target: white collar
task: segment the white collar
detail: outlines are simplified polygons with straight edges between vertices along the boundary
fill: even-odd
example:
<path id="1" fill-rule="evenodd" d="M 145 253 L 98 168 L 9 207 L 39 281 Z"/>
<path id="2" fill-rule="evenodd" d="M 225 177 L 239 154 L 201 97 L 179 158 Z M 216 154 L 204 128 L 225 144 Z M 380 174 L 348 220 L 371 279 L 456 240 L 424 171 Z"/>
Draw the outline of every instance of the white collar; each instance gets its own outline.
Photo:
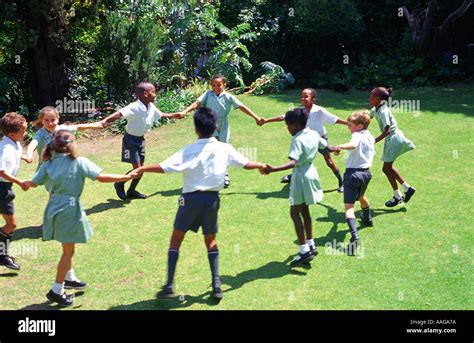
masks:
<path id="1" fill-rule="evenodd" d="M 196 141 L 197 144 L 205 144 L 213 142 L 217 142 L 217 139 L 214 137 L 210 137 L 208 138 L 201 138 Z"/>

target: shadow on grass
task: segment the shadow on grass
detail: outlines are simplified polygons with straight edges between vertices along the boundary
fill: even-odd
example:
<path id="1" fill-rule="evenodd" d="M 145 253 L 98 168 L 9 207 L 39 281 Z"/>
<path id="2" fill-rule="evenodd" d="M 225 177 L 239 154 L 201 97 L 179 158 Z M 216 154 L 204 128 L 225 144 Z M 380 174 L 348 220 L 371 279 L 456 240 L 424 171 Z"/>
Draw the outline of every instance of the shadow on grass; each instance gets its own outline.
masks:
<path id="1" fill-rule="evenodd" d="M 214 306 L 218 305 L 220 301 L 210 297 L 210 292 L 206 292 L 197 296 L 181 295 L 171 299 L 152 299 L 138 302 L 126 305 L 121 305 L 110 307 L 109 310 L 164 310 L 164 311 L 168 310 L 186 308 L 191 306 L 195 304 L 202 304 L 210 306 Z"/>
<path id="2" fill-rule="evenodd" d="M 0 277 L 14 277 L 18 276 L 18 273 L 14 272 L 7 272 L 5 273 L 0 273 Z"/>
<path id="3" fill-rule="evenodd" d="M 256 198 L 264 200 L 270 198 L 288 198 L 289 194 L 289 184 L 286 184 L 282 189 L 278 191 L 268 192 L 230 192 L 220 193 L 220 196 L 226 196 L 230 195 L 241 194 L 256 195 Z"/>
<path id="4" fill-rule="evenodd" d="M 345 238 L 349 231 L 346 225 L 344 225 L 345 230 L 338 231 L 337 228 L 339 224 L 346 224 L 345 214 L 343 210 L 339 211 L 333 207 L 320 203 L 316 205 L 324 207 L 327 209 L 327 215 L 324 217 L 320 217 L 315 220 L 321 222 L 329 222 L 333 224 L 329 231 L 327 235 L 323 237 L 315 238 L 315 244 L 318 246 L 325 246 L 326 243 L 335 243 L 343 242 Z M 373 218 L 377 217 L 381 215 L 397 213 L 403 213 L 407 211 L 406 207 L 401 207 L 396 209 L 392 209 L 380 208 L 372 209 L 372 214 Z M 359 222 L 358 227 L 359 232 L 367 227 Z M 358 221 L 360 217 L 360 211 L 356 211 L 356 217 Z M 376 228 L 376 222 L 374 222 Z"/>
<path id="5" fill-rule="evenodd" d="M 64 308 L 47 300 L 45 302 L 36 304 L 32 304 L 19 309 L 21 312 L 21 310 L 30 311 L 55 311 L 60 310 Z M 85 291 L 79 291 L 74 293 L 75 297 L 75 298 L 83 295 Z M 82 307 L 82 305 L 74 305 L 74 304 L 68 308 L 76 309 Z"/>
<path id="6" fill-rule="evenodd" d="M 85 211 L 87 215 L 98 213 L 112 209 L 121 208 L 130 203 L 130 199 L 123 200 L 113 199 L 109 199 L 105 202 L 97 204 L 90 208 L 86 210 Z"/>
<path id="7" fill-rule="evenodd" d="M 181 195 L 182 191 L 182 189 L 180 187 L 179 189 L 160 191 L 158 191 L 148 196 L 148 198 L 156 196 L 156 195 L 160 195 L 166 197 Z"/>
<path id="8" fill-rule="evenodd" d="M 12 243 L 19 240 L 24 239 L 38 239 L 42 238 L 42 230 L 41 226 L 28 226 L 30 227 L 26 227 L 15 230 L 13 237 Z"/>
<path id="9" fill-rule="evenodd" d="M 240 273 L 234 276 L 225 275 L 221 276 L 221 281 L 222 283 L 230 286 L 231 287 L 223 292 L 226 293 L 241 288 L 246 284 L 256 280 L 267 279 L 274 279 L 283 277 L 289 274 L 304 276 L 308 273 L 292 268 L 287 263 L 292 260 L 292 256 L 289 256 L 284 262 L 272 261 L 255 269 L 247 270 Z M 299 267 L 306 269 L 311 269 L 311 264 L 304 264 Z"/>

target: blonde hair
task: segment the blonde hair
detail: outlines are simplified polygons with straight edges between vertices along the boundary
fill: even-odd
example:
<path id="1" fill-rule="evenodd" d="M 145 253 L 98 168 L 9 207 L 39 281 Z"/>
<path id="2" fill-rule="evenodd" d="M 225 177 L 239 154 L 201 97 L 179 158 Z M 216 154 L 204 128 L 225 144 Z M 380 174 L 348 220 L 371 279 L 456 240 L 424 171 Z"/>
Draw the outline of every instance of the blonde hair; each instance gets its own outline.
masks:
<path id="1" fill-rule="evenodd" d="M 42 122 L 44 118 L 44 116 L 48 113 L 53 113 L 58 120 L 59 120 L 60 116 L 59 112 L 55 107 L 51 106 L 44 106 L 40 111 L 40 113 L 37 120 L 34 121 L 33 125 L 38 129 L 42 128 L 43 126 Z"/>
<path id="2" fill-rule="evenodd" d="M 76 159 L 78 156 L 77 147 L 75 143 L 75 139 L 74 135 L 71 131 L 65 130 L 59 130 L 54 132 L 49 143 L 44 150 L 42 156 L 42 161 L 47 161 L 51 160 L 53 152 L 58 153 L 68 154 L 71 159 Z"/>
<path id="3" fill-rule="evenodd" d="M 371 120 L 371 118 L 368 110 L 359 110 L 354 112 L 348 117 L 347 121 L 353 123 L 357 125 L 362 124 L 364 129 L 367 129 L 370 124 Z"/>

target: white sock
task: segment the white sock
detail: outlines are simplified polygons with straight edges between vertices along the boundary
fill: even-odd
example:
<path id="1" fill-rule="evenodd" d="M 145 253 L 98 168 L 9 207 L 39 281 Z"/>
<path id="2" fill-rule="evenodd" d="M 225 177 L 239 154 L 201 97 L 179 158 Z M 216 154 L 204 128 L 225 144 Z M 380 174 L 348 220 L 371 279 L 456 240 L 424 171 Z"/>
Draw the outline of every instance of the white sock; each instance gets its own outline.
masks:
<path id="1" fill-rule="evenodd" d="M 65 280 L 70 281 L 79 281 L 75 274 L 74 269 L 70 269 L 67 273 L 65 279 Z"/>
<path id="2" fill-rule="evenodd" d="M 394 196 L 398 199 L 402 198 L 402 194 L 398 188 L 395 192 L 394 190 Z"/>
<path id="3" fill-rule="evenodd" d="M 307 241 L 306 239 L 306 244 L 310 247 L 315 247 L 315 244 L 313 239 L 308 239 Z"/>
<path id="4" fill-rule="evenodd" d="M 64 292 L 64 283 L 55 283 L 57 282 L 53 283 L 52 290 L 53 292 L 59 295 L 62 295 Z"/>
<path id="5" fill-rule="evenodd" d="M 405 193 L 407 192 L 410 187 L 410 185 L 405 181 L 402 185 L 403 188 Z"/>
<path id="6" fill-rule="evenodd" d="M 308 244 L 304 244 L 299 246 L 299 250 L 300 254 L 304 254 L 310 251 Z"/>

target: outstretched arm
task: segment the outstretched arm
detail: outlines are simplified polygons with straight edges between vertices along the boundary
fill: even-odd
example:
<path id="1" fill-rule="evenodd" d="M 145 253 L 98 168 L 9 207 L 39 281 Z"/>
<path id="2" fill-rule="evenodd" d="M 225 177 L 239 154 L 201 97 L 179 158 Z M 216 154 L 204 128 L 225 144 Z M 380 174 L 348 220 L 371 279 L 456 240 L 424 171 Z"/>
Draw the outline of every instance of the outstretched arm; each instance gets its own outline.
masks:
<path id="1" fill-rule="evenodd" d="M 248 170 L 259 169 L 264 167 L 265 165 L 262 163 L 251 161 L 249 161 L 244 167 L 244 169 Z"/>
<path id="2" fill-rule="evenodd" d="M 183 117 L 184 119 L 185 115 L 183 112 L 177 112 L 175 113 L 162 113 L 161 117 L 164 118 L 182 119 Z"/>
<path id="3" fill-rule="evenodd" d="M 100 122 L 90 123 L 85 123 L 76 125 L 78 131 L 81 131 L 89 129 L 100 129 L 104 128 L 104 124 L 103 121 L 98 121 Z"/>
<path id="4" fill-rule="evenodd" d="M 248 107 L 242 104 L 239 108 L 240 110 L 251 117 L 255 120 L 257 124 L 259 124 L 261 120 L 261 118 L 251 111 Z"/>
<path id="5" fill-rule="evenodd" d="M 110 174 L 99 174 L 96 178 L 97 181 L 106 183 L 115 182 L 119 182 L 126 181 L 139 177 L 138 173 L 134 171 L 133 171 L 126 175 Z"/>
<path id="6" fill-rule="evenodd" d="M 347 124 L 348 122 L 339 118 L 338 119 L 336 122 L 336 124 L 348 125 Z"/>
<path id="7" fill-rule="evenodd" d="M 23 190 L 27 190 L 23 184 L 23 180 L 21 180 L 10 174 L 4 170 L 3 170 L 1 171 L 0 172 L 0 177 L 1 177 L 9 182 L 15 183 L 16 184 L 22 188 Z"/>
<path id="8" fill-rule="evenodd" d="M 264 124 L 274 122 L 280 122 L 285 120 L 285 116 L 283 113 L 282 115 L 272 118 L 268 119 L 264 119 Z"/>
<path id="9" fill-rule="evenodd" d="M 160 164 L 156 164 L 156 165 L 143 166 L 138 168 L 133 171 L 136 171 L 140 175 L 146 172 L 161 173 L 165 173 Z"/>
<path id="10" fill-rule="evenodd" d="M 198 108 L 201 106 L 201 102 L 197 100 L 194 102 L 184 110 L 182 112 L 178 112 L 185 115 L 189 112 Z"/>
<path id="11" fill-rule="evenodd" d="M 274 172 L 282 171 L 294 168 L 297 162 L 296 160 L 290 159 L 291 160 L 287 163 L 286 164 L 275 167 L 273 167 L 270 165 L 265 165 L 262 170 L 264 174 L 269 174 L 273 172 Z"/>
<path id="12" fill-rule="evenodd" d="M 26 154 L 28 159 L 24 161 L 31 163 L 33 159 L 33 154 L 35 150 L 36 150 L 38 145 L 38 141 L 35 139 L 33 139 L 29 144 L 27 148 L 27 154 Z"/>
<path id="13" fill-rule="evenodd" d="M 123 116 L 121 112 L 118 111 L 105 118 L 101 121 L 103 127 L 110 123 L 112 123 L 118 119 Z"/>

